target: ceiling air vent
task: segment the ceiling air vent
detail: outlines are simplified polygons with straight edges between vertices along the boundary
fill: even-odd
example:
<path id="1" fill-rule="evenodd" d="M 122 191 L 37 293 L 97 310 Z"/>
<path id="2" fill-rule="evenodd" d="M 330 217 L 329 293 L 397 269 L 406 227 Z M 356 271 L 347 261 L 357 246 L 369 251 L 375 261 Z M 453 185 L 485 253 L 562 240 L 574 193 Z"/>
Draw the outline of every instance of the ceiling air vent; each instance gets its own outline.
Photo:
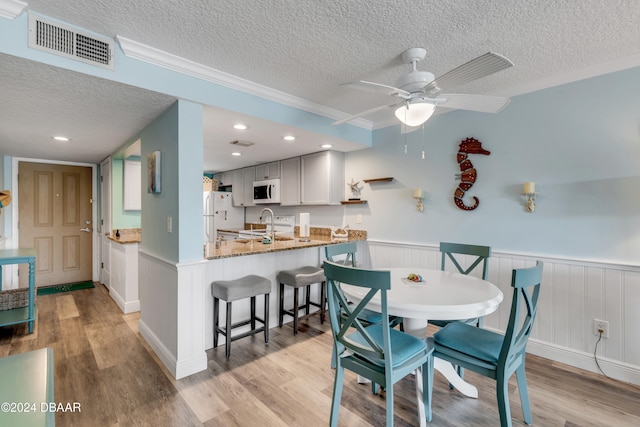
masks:
<path id="1" fill-rule="evenodd" d="M 29 47 L 45 51 L 69 58 L 74 59 L 90 64 L 113 70 L 114 69 L 113 58 L 113 41 L 109 40 L 105 38 L 101 39 L 87 33 L 80 32 L 70 27 L 55 23 L 30 12 L 29 17 Z"/>
<path id="2" fill-rule="evenodd" d="M 254 145 L 254 143 L 246 141 L 241 141 L 237 140 L 235 141 L 231 141 L 230 144 L 243 147 L 248 147 Z"/>

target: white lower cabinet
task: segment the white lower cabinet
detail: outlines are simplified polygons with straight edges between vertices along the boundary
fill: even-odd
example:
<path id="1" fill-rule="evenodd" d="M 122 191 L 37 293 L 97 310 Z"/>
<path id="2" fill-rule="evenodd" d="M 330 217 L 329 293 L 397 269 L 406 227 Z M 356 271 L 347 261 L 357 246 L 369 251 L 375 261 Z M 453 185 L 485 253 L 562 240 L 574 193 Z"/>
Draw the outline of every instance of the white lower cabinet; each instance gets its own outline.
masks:
<path id="1" fill-rule="evenodd" d="M 125 243 L 111 242 L 111 268 L 109 293 L 111 297 L 125 314 L 133 312 L 140 311 L 140 304 L 138 292 L 138 257 L 139 243 Z"/>

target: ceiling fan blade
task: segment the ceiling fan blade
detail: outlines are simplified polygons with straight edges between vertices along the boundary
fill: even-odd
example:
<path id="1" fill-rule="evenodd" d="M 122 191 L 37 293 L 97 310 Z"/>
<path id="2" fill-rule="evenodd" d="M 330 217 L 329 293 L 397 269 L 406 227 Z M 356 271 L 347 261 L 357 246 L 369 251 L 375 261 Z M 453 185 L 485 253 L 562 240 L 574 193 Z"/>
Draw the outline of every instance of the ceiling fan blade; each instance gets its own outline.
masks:
<path id="1" fill-rule="evenodd" d="M 444 90 L 449 90 L 465 83 L 473 81 L 513 66 L 513 63 L 505 57 L 496 53 L 488 52 L 440 76 L 425 86 L 425 92 L 432 95 Z"/>
<path id="2" fill-rule="evenodd" d="M 446 99 L 443 101 L 438 103 L 438 107 L 442 107 L 454 109 L 460 109 L 480 112 L 495 113 L 503 109 L 510 102 L 510 98 L 495 96 L 468 94 L 440 94 L 439 96 Z"/>
<path id="3" fill-rule="evenodd" d="M 385 105 L 381 106 L 368 110 L 359 113 L 337 121 L 333 122 L 332 125 L 337 125 L 345 123 L 355 119 L 361 117 L 380 111 L 398 106 L 400 103 L 395 103 L 393 104 Z"/>
<path id="4" fill-rule="evenodd" d="M 373 82 L 365 81 L 357 81 L 343 84 L 340 86 L 356 89 L 363 90 L 376 93 L 381 93 L 386 95 L 397 96 L 407 99 L 410 95 L 410 93 L 401 89 L 391 86 Z"/>

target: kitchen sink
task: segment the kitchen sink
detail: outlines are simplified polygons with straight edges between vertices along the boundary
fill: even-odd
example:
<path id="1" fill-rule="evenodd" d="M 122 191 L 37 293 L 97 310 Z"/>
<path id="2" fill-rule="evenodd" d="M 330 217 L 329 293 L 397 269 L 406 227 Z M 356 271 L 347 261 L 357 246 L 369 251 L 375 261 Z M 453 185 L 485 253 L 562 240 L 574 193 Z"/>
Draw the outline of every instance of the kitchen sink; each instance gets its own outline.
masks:
<path id="1" fill-rule="evenodd" d="M 262 237 L 256 237 L 249 239 L 250 238 L 240 239 L 235 239 L 234 242 L 239 243 L 262 242 Z M 293 237 L 283 236 L 276 236 L 274 241 L 291 241 L 295 239 Z"/>

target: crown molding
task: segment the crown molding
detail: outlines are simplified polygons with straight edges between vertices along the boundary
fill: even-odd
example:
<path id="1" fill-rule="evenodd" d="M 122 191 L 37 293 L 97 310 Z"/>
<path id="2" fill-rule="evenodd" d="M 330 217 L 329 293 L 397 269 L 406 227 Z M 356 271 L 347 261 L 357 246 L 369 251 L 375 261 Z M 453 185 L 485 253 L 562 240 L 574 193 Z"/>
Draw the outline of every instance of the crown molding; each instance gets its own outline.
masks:
<path id="1" fill-rule="evenodd" d="M 9 19 L 13 19 L 22 13 L 22 11 L 29 5 L 21 1 L 15 0 L 0 0 L 0 16 Z"/>
<path id="2" fill-rule="evenodd" d="M 171 70 L 256 96 L 315 114 L 335 120 L 347 117 L 346 113 L 279 91 L 195 62 L 157 49 L 120 36 L 116 36 L 117 41 L 126 56 Z M 350 122 L 350 124 L 369 130 L 373 128 L 372 122 L 365 119 L 357 119 Z"/>

